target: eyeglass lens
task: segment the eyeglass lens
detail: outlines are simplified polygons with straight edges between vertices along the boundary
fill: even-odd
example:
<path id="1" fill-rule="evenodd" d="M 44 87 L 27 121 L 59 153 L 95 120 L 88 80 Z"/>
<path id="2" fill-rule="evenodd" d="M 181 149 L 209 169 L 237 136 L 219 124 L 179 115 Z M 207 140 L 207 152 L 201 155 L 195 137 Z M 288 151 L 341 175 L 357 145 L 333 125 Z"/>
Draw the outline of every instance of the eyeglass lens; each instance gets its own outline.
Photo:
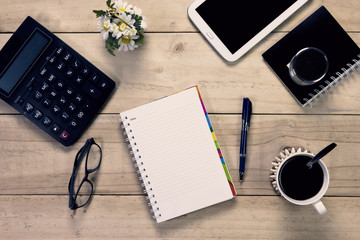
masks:
<path id="1" fill-rule="evenodd" d="M 99 166 L 101 159 L 101 150 L 99 146 L 95 144 L 91 144 L 90 148 L 88 152 L 87 161 L 87 170 L 91 172 L 92 171 L 96 170 Z"/>

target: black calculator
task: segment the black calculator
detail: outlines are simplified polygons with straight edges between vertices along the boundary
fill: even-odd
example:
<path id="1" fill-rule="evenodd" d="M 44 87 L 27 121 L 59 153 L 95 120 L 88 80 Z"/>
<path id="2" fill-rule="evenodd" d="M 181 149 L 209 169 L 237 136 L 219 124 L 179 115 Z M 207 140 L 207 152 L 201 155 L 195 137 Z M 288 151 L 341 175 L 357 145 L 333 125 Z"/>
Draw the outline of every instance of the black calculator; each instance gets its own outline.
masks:
<path id="1" fill-rule="evenodd" d="M 91 63 L 31 17 L 27 17 L 21 25 L 11 37 L 0 52 L 0 98 L 10 105 L 40 128 L 65 146 L 73 144 L 80 136 L 101 108 L 115 87 L 115 82 L 108 77 Z"/>

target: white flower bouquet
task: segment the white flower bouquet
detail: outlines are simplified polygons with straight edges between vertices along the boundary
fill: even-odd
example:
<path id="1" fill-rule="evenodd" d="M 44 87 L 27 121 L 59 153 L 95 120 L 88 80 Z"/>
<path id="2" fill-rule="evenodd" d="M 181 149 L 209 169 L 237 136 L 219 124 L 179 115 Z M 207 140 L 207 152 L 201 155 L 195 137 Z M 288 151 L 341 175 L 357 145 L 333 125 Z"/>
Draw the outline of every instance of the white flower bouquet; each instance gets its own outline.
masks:
<path id="1" fill-rule="evenodd" d="M 108 10 L 93 10 L 99 20 L 98 25 L 98 30 L 105 41 L 105 47 L 109 53 L 115 56 L 114 51 L 115 49 L 126 52 L 130 50 L 131 51 L 138 47 L 143 45 L 144 31 L 147 26 L 144 20 L 146 18 L 140 14 L 142 14 L 142 10 L 139 8 L 121 0 L 118 0 L 111 4 L 111 0 L 107 0 L 106 3 Z"/>

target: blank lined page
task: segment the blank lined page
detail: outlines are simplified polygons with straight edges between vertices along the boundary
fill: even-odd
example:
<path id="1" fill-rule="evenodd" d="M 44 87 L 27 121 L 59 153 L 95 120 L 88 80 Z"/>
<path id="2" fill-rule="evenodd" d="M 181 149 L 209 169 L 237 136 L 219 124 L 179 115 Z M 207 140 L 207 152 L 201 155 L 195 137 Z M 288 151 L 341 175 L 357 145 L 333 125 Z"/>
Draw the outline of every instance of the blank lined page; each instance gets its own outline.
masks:
<path id="1" fill-rule="evenodd" d="M 125 112 L 120 114 L 124 124 L 143 179 L 151 201 L 155 203 L 153 209 L 158 223 L 225 200 L 231 199 L 233 195 L 218 152 L 196 87 L 192 87 L 186 90 Z"/>

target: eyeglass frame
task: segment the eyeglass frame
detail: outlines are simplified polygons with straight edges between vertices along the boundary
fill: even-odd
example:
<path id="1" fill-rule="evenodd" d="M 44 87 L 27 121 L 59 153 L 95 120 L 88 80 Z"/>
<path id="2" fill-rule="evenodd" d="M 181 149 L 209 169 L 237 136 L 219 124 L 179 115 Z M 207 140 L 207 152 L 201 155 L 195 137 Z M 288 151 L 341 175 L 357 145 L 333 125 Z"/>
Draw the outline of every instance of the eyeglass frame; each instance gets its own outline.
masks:
<path id="1" fill-rule="evenodd" d="M 89 174 L 94 172 L 98 170 L 100 166 L 102 159 L 102 150 L 100 146 L 95 142 L 93 138 L 89 138 L 81 149 L 77 153 L 75 158 L 74 165 L 71 177 L 69 181 L 68 189 L 69 193 L 69 208 L 73 210 L 75 210 L 84 206 L 89 203 L 90 199 L 91 199 L 94 192 L 93 184 L 88 178 Z M 98 165 L 94 168 L 90 169 L 87 168 L 88 159 L 89 155 L 92 145 L 96 145 L 99 149 L 100 153 L 100 157 Z M 76 202 L 76 199 L 80 190 L 82 186 L 85 182 L 89 183 L 91 187 L 91 190 L 90 195 L 88 199 L 85 203 L 78 206 Z M 82 180 L 76 192 L 75 196 L 73 196 L 74 194 L 74 187 L 77 171 L 80 165 L 85 153 L 86 153 L 85 171 L 85 175 Z"/>

